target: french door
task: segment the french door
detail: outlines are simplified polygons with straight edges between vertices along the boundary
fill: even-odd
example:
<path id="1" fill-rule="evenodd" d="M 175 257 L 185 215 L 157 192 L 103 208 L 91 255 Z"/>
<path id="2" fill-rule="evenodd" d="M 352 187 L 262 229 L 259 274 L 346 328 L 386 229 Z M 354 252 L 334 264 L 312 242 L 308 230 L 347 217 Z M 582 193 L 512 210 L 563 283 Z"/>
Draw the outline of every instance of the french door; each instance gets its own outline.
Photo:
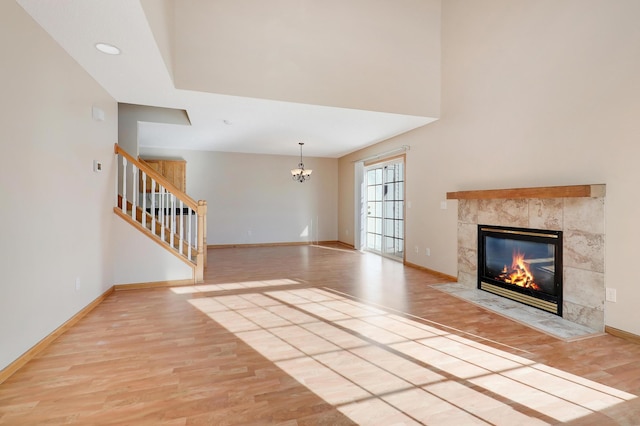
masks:
<path id="1" fill-rule="evenodd" d="M 394 161 L 370 166 L 365 169 L 366 197 L 367 214 L 366 225 L 366 249 L 373 252 L 401 260 L 404 258 L 404 161 L 395 159 Z"/>

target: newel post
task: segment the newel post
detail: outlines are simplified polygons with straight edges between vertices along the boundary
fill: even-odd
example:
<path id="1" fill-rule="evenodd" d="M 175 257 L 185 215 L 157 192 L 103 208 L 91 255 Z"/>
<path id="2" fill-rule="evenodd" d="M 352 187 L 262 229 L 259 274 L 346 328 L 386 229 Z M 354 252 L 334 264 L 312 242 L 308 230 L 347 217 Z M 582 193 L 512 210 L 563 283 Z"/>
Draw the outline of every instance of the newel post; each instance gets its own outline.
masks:
<path id="1" fill-rule="evenodd" d="M 206 218 L 207 212 L 207 202 L 204 200 L 198 200 L 197 217 L 197 229 L 198 233 L 197 238 L 198 252 L 197 257 L 196 282 L 204 282 L 204 268 L 206 268 L 207 262 L 207 243 L 206 239 L 207 229 L 207 222 Z"/>

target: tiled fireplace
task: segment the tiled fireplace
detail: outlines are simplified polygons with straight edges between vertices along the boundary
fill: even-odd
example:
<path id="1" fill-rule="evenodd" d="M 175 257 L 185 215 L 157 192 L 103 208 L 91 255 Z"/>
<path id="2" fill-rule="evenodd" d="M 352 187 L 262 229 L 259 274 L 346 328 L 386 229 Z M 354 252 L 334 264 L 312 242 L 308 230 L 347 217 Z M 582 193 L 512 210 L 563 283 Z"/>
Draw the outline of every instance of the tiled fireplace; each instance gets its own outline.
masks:
<path id="1" fill-rule="evenodd" d="M 446 194 L 448 199 L 458 199 L 458 282 L 472 289 L 478 287 L 478 225 L 505 227 L 530 228 L 542 230 L 562 231 L 562 305 L 560 311 L 564 319 L 600 331 L 604 331 L 604 308 L 605 294 L 604 271 L 604 205 L 605 185 L 581 185 L 579 186 L 455 192 Z"/>

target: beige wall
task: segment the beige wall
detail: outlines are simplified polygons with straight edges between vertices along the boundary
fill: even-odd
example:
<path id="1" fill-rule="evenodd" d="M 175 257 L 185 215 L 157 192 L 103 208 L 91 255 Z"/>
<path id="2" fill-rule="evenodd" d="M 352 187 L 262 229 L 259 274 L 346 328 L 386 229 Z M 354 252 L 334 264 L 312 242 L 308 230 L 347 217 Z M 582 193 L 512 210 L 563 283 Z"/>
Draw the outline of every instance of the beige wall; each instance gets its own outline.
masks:
<path id="1" fill-rule="evenodd" d="M 175 2 L 175 19 L 174 72 L 176 88 L 301 103 L 433 117 L 438 117 L 440 104 L 440 0 L 403 0 L 399 2 L 372 0 L 279 0 L 273 3 L 259 0 Z"/>
<path id="2" fill-rule="evenodd" d="M 314 170 L 310 182 L 298 183 L 291 179 L 290 169 L 297 167 L 300 157 L 215 152 L 140 148 L 142 158 L 179 158 L 187 161 L 187 193 L 195 199 L 208 200 L 208 230 L 207 241 L 208 245 L 324 241 L 337 241 L 337 159 L 303 157 L 305 167 Z"/>
<path id="3" fill-rule="evenodd" d="M 617 303 L 605 302 L 605 324 L 640 335 L 637 307 L 640 303 L 640 289 L 629 267 L 635 263 L 637 242 L 640 238 L 640 221 L 636 218 L 640 207 L 640 198 L 636 196 L 640 173 L 636 163 L 640 155 L 640 77 L 640 28 L 637 24 L 640 2 L 633 0 L 608 1 L 604 0 L 527 1 L 495 0 L 477 1 L 450 0 L 443 2 L 442 41 L 443 62 L 442 113 L 439 121 L 359 153 L 340 159 L 339 237 L 350 242 L 346 232 L 352 225 L 353 212 L 351 159 L 395 145 L 408 144 L 411 148 L 407 155 L 407 200 L 412 202 L 412 208 L 407 210 L 407 261 L 456 276 L 456 201 L 449 202 L 447 211 L 439 209 L 447 191 L 537 186 L 603 183 L 607 184 L 606 207 L 606 286 L 617 289 Z M 423 254 L 422 247 L 431 247 L 431 257 Z M 412 249 L 418 244 L 422 253 L 416 256 Z"/>
<path id="4" fill-rule="evenodd" d="M 0 158 L 0 216 L 3 226 L 0 241 L 0 343 L 0 369 L 5 367 L 112 286 L 112 251 L 111 228 L 113 214 L 115 167 L 113 160 L 113 144 L 117 137 L 117 110 L 115 101 L 103 90 L 13 1 L 1 1 L 0 6 L 0 44 L 3 55 L 0 71 L 0 121 L 2 154 Z M 105 121 L 92 120 L 92 108 L 95 104 L 105 112 Z M 93 160 L 102 161 L 104 169 L 102 173 L 93 173 Z M 81 284 L 76 291 L 76 278 Z"/>

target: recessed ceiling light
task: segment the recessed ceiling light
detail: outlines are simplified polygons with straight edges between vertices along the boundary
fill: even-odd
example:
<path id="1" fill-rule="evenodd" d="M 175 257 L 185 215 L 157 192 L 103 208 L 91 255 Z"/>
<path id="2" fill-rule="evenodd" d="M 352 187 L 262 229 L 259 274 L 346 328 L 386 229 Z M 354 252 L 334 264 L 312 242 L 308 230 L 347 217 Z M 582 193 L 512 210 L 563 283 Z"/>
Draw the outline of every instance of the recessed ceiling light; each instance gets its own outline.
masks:
<path id="1" fill-rule="evenodd" d="M 96 43 L 95 46 L 99 51 L 105 53 L 105 54 L 116 55 L 120 54 L 121 52 L 119 48 L 113 45 L 105 43 Z"/>

